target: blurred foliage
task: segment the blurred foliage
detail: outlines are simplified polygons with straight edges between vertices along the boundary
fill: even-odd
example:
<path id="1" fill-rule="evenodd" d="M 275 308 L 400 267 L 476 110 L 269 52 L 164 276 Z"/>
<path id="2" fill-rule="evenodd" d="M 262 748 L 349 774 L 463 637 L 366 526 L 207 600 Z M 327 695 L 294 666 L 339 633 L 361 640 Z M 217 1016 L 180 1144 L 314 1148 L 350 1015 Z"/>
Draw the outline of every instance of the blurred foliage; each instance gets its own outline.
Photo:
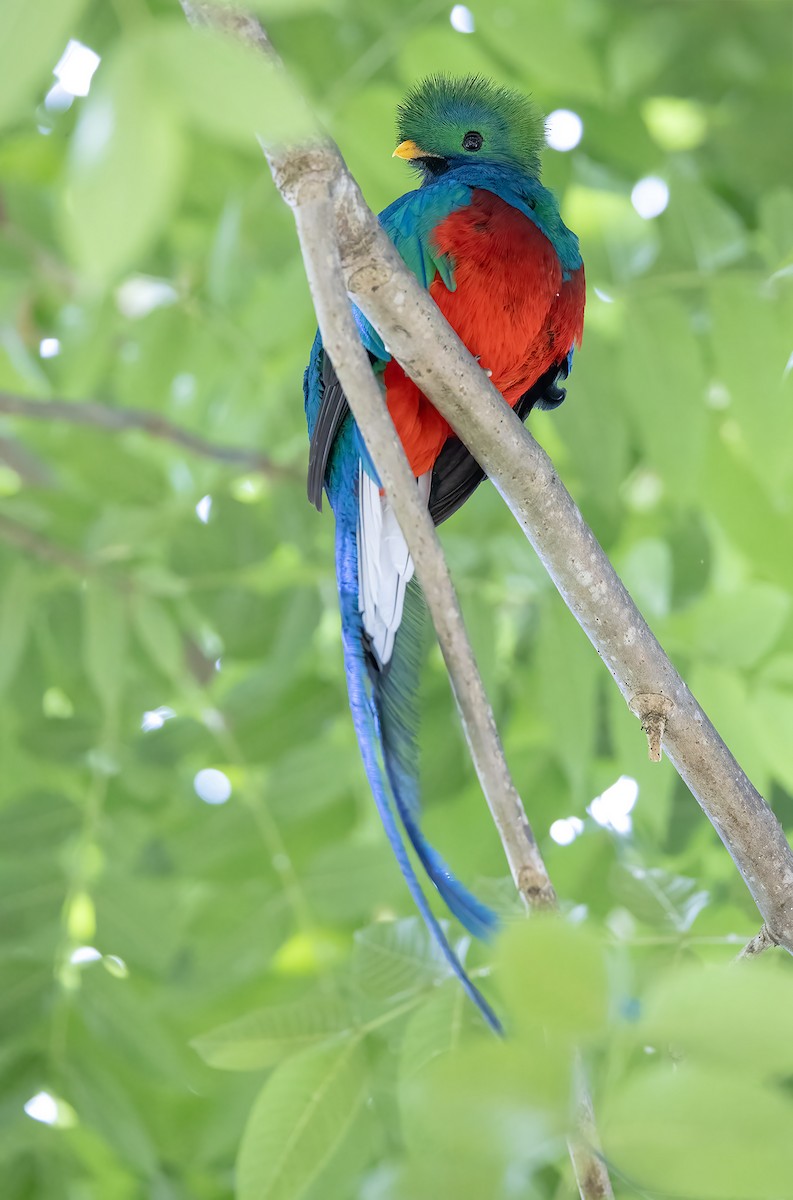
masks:
<path id="1" fill-rule="evenodd" d="M 467 960 L 508 1017 L 509 1042 L 488 1038 L 415 919 L 369 802 L 346 709 L 332 566 L 332 527 L 305 504 L 301 375 L 314 324 L 289 213 L 275 193 L 250 130 L 287 135 L 305 127 L 300 103 L 241 52 L 211 49 L 187 30 L 174 0 L 5 0 L 0 16 L 0 393 L 143 407 L 217 443 L 260 448 L 284 471 L 250 476 L 146 435 L 0 417 L 0 1173 L 4 1200 L 231 1200 L 424 1200 L 550 1200 L 575 1194 L 566 1155 L 572 1045 L 583 1046 L 618 1196 L 767 1200 L 791 1195 L 792 976 L 788 959 L 726 967 L 759 918 L 728 856 L 667 763 L 651 766 L 637 725 L 495 494 L 485 486 L 443 534 L 506 747 L 569 920 L 510 924 L 496 948 L 470 947 Z M 578 111 L 585 135 L 572 153 L 547 152 L 545 171 L 582 243 L 589 283 L 587 330 L 564 407 L 531 423 L 649 620 L 735 752 L 789 828 L 793 823 L 793 410 L 790 387 L 793 274 L 789 4 L 740 0 L 498 0 L 473 8 L 475 34 L 454 31 L 448 0 L 256 0 L 274 41 L 377 210 L 410 185 L 391 156 L 394 109 L 408 85 L 429 71 L 478 71 L 532 91 L 543 108 Z M 462 742 L 437 652 L 425 670 L 423 756 L 428 831 L 459 872 L 510 917 L 516 902 Z M 59 108 L 51 70 L 72 36 L 102 55 L 89 95 Z M 586 806 L 623 775 L 640 787 L 628 833 L 598 825 Z M 668 182 L 669 207 L 653 221 L 633 211 L 630 189 L 648 174 Z M 549 838 L 552 821 L 577 816 L 571 845 Z"/>

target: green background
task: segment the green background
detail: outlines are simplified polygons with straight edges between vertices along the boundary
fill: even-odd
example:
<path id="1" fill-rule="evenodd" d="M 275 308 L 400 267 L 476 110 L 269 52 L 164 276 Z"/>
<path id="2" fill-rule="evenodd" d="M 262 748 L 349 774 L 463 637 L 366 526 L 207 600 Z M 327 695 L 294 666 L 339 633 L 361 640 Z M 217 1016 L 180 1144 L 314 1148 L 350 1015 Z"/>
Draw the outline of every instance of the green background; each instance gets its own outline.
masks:
<path id="1" fill-rule="evenodd" d="M 144 408 L 216 443 L 266 453 L 270 469 L 247 472 L 146 434 L 0 416 L 0 1172 L 3 1200 L 232 1200 L 362 1200 L 550 1200 L 575 1195 L 563 1139 L 570 1122 L 570 1047 L 583 1046 L 617 1195 L 703 1200 L 774 1200 L 793 1195 L 793 975 L 781 952 L 737 969 L 727 965 L 760 920 L 726 851 L 668 764 L 651 765 L 637 724 L 493 490 L 484 485 L 442 535 L 510 761 L 569 922 L 514 924 L 493 948 L 471 947 L 467 959 L 512 1030 L 505 1046 L 489 1038 L 425 938 L 385 844 L 365 783 L 346 706 L 332 560 L 332 518 L 307 506 L 301 378 L 314 324 L 290 214 L 276 193 L 251 132 L 299 133 L 305 120 L 287 85 L 232 50 L 211 48 L 187 29 L 177 5 L 156 0 L 6 0 L 0 16 L 0 394 Z M 579 112 L 584 138 L 572 153 L 546 152 L 545 173 L 582 245 L 589 285 L 586 333 L 563 407 L 530 423 L 651 624 L 737 756 L 788 828 L 793 824 L 793 396 L 793 228 L 790 5 L 783 3 L 500 0 L 474 7 L 475 34 L 454 32 L 448 3 L 263 0 L 258 7 L 276 46 L 377 210 L 411 185 L 404 164 L 392 160 L 394 110 L 409 84 L 431 71 L 478 72 L 531 91 L 542 108 Z M 467 757 L 437 650 L 424 669 L 423 771 L 427 832 L 462 877 L 508 917 L 517 910 L 501 852 Z M 76 36 L 103 57 L 88 96 L 61 113 L 43 106 L 67 38 Z M 640 787 L 629 834 L 598 826 L 586 806 L 624 774 Z M 669 208 L 653 221 L 637 216 L 629 193 L 648 174 L 669 183 Z M 226 804 L 202 803 L 193 778 L 205 768 L 223 771 L 232 788 Z M 157 307 L 129 316 L 142 276 L 166 282 Z M 577 816 L 584 829 L 569 846 L 549 838 L 553 820 Z M 50 1094 L 50 1124 L 26 1116 L 23 1105 L 40 1092 Z M 58 356 L 39 357 L 43 338 L 59 338 Z M 142 728 L 143 714 L 165 707 L 158 728 Z"/>

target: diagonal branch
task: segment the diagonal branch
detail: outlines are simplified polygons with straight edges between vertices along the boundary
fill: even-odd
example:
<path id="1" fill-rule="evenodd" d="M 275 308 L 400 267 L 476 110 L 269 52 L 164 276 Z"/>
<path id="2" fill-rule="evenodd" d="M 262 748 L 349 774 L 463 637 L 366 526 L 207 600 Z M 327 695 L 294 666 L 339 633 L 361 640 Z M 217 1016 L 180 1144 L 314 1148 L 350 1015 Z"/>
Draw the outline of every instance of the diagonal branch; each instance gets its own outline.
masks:
<path id="1" fill-rule="evenodd" d="M 324 144 L 285 156 L 275 179 L 287 200 L 304 170 L 332 172 L 339 248 L 348 291 L 382 337 L 386 346 L 448 421 L 485 469 L 528 538 L 563 598 L 606 665 L 630 707 L 647 731 L 651 758 L 664 750 L 730 852 L 775 942 L 793 954 L 793 854 L 775 814 L 749 780 L 656 639 L 543 450 L 490 383 L 429 296 L 406 267 L 364 201 L 334 145 Z"/>
<path id="2" fill-rule="evenodd" d="M 448 421 L 482 465 L 528 538 L 563 598 L 613 676 L 627 703 L 646 729 L 651 758 L 663 749 L 718 833 L 749 889 L 774 941 L 793 955 L 793 854 L 775 814 L 749 780 L 659 644 L 543 450 L 490 383 L 427 293 L 406 267 L 364 200 L 335 146 L 326 142 L 312 148 L 310 169 L 332 171 L 339 248 L 348 292 L 379 332 L 390 351 Z M 305 152 L 285 155 L 277 182 L 287 199 L 306 166 Z"/>
<path id="3" fill-rule="evenodd" d="M 223 445 L 212 442 L 189 430 L 175 424 L 154 411 L 125 407 L 115 407 L 97 402 L 41 399 L 0 392 L 0 414 L 43 422 L 63 422 L 92 427 L 114 433 L 136 430 L 144 432 L 152 437 L 178 445 L 194 454 L 275 478 L 291 478 L 294 473 L 289 467 L 276 464 L 266 455 L 243 447 Z"/>
<path id="4" fill-rule="evenodd" d="M 88 576 L 94 569 L 94 565 L 87 559 L 70 549 L 50 540 L 27 526 L 5 515 L 0 513 L 0 540 L 41 561 L 65 567 L 81 576 Z"/>
<path id="5" fill-rule="evenodd" d="M 375 326 L 391 352 L 474 453 L 530 541 L 560 593 L 612 675 L 628 704 L 650 732 L 650 753 L 660 744 L 730 852 L 774 940 L 793 954 L 793 854 L 775 814 L 749 780 L 656 639 L 557 474 L 550 459 L 484 375 L 428 295 L 407 270 L 338 157 L 329 151 L 336 169 L 337 229 L 348 291 Z"/>

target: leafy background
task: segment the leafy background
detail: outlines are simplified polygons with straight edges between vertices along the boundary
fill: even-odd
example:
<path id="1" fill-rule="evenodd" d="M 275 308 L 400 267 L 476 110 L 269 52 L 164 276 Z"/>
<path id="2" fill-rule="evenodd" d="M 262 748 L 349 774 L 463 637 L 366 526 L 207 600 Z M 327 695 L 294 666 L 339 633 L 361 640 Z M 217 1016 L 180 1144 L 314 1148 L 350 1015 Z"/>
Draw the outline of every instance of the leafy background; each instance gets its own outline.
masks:
<path id="1" fill-rule="evenodd" d="M 387 851 L 365 786 L 346 709 L 333 581 L 331 523 L 306 505 L 300 379 L 314 324 L 289 213 L 273 190 L 250 129 L 294 131 L 304 120 L 285 83 L 190 34 L 171 0 L 12 0 L 0 13 L 0 394 L 138 407 L 221 444 L 266 453 L 269 469 L 248 472 L 145 434 L 0 416 L 0 1170 L 5 1200 L 228 1200 L 569 1197 L 575 1193 L 565 1152 L 572 1044 L 583 1046 L 618 1196 L 770 1200 L 792 1196 L 793 982 L 782 954 L 741 970 L 726 965 L 759 918 L 727 854 L 667 763 L 652 767 L 637 726 L 494 493 L 484 486 L 443 535 L 509 757 L 568 917 L 564 923 L 513 923 L 495 948 L 471 947 L 468 959 L 511 1025 L 507 1046 L 488 1038 L 428 945 Z M 788 827 L 793 823 L 793 420 L 790 389 L 793 312 L 790 7 L 787 3 L 497 0 L 473 8 L 475 34 L 454 31 L 448 1 L 262 0 L 258 7 L 277 46 L 377 210 L 408 186 L 403 165 L 391 160 L 394 109 L 409 84 L 431 70 L 478 71 L 532 91 L 544 109 L 571 108 L 583 118 L 584 138 L 572 153 L 547 152 L 545 171 L 582 243 L 590 285 L 586 337 L 563 408 L 531 423 L 651 623 L 741 761 Z M 467 759 L 438 656 L 425 667 L 423 766 L 428 832 L 462 874 L 507 915 L 516 912 L 501 853 Z M 62 111 L 44 106 L 53 67 L 72 36 L 102 55 L 89 95 Z M 639 799 L 621 831 L 595 821 L 587 806 L 623 775 L 636 781 Z M 669 183 L 668 209 L 646 221 L 631 207 L 631 188 L 649 174 Z"/>

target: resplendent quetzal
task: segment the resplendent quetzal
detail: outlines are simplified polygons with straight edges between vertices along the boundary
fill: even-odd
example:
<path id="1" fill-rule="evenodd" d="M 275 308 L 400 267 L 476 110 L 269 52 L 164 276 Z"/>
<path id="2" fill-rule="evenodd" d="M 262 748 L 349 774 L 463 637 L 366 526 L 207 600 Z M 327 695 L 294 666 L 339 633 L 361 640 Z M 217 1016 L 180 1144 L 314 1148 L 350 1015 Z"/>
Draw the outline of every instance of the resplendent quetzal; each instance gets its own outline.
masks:
<path id="1" fill-rule="evenodd" d="M 380 214 L 380 221 L 401 255 L 511 407 L 524 420 L 533 406 L 553 409 L 565 398 L 557 382 L 568 375 L 574 347 L 581 342 L 585 296 L 584 272 L 576 237 L 562 222 L 555 198 L 539 181 L 544 121 L 527 97 L 477 76 L 458 79 L 436 76 L 415 87 L 398 111 L 396 156 L 409 161 L 422 178 L 420 187 L 400 197 Z M 311 445 L 307 493 L 319 509 L 324 486 L 336 518 L 336 559 L 345 664 L 351 710 L 368 779 L 389 840 L 413 898 L 454 972 L 491 1026 L 500 1029 L 496 1015 L 466 973 L 426 899 L 406 848 L 405 837 L 454 916 L 474 935 L 485 936 L 496 926 L 495 914 L 468 891 L 421 834 L 416 734 L 423 598 L 413 575 L 413 563 L 387 497 L 383 492 L 318 333 L 303 384 Z M 357 324 L 421 493 L 436 524 L 450 516 L 473 492 L 485 475 L 447 423 L 390 356 L 371 324 L 356 310 Z"/>

